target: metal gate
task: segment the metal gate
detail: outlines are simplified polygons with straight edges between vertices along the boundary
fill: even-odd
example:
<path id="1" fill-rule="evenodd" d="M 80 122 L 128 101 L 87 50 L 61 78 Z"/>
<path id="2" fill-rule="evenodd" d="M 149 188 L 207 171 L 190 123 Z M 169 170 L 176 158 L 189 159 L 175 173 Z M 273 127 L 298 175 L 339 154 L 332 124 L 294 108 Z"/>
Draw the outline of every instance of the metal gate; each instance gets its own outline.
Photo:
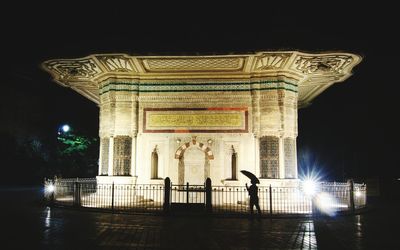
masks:
<path id="1" fill-rule="evenodd" d="M 190 212 L 197 211 L 195 212 L 210 211 L 211 209 L 211 180 L 207 179 L 204 185 L 191 185 L 187 182 L 186 185 L 176 185 L 168 182 L 164 183 L 169 186 L 169 196 L 166 201 L 169 207 L 168 210 L 175 211 L 186 212 Z"/>
<path id="2" fill-rule="evenodd" d="M 171 204 L 176 203 L 195 204 L 205 204 L 205 185 L 189 185 L 189 183 L 186 183 L 186 185 L 172 185 L 171 183 Z"/>

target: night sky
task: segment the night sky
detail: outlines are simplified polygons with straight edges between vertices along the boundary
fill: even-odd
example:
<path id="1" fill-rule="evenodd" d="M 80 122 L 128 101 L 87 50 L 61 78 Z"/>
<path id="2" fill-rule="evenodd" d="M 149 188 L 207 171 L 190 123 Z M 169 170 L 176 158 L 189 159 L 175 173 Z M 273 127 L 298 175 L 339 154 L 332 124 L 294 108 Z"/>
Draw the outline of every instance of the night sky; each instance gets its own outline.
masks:
<path id="1" fill-rule="evenodd" d="M 361 179 L 376 177 L 392 180 L 400 178 L 398 158 L 399 154 L 398 90 L 398 40 L 397 13 L 393 6 L 348 6 L 335 1 L 324 2 L 320 1 L 314 4 L 281 5 L 265 3 L 261 6 L 230 5 L 221 7 L 206 5 L 181 6 L 175 9 L 170 6 L 159 6 L 154 3 L 147 6 L 123 6 L 112 3 L 92 5 L 75 4 L 69 2 L 50 5 L 14 6 L 7 7 L 1 17 L 2 71 L 1 123 L 0 128 L 1 135 L 9 138 L 2 146 L 2 154 L 11 141 L 34 135 L 48 138 L 55 136 L 59 125 L 66 122 L 81 132 L 95 137 L 98 133 L 98 109 L 96 105 L 70 89 L 64 88 L 53 82 L 50 75 L 39 68 L 40 63 L 47 59 L 83 57 L 93 53 L 125 53 L 133 55 L 178 55 L 242 53 L 275 50 L 296 50 L 308 52 L 342 51 L 360 54 L 364 59 L 353 71 L 354 75 L 344 82 L 333 85 L 314 100 L 312 105 L 299 111 L 298 157 L 307 161 L 323 171 L 331 180 L 341 180 L 351 177 Z M 2 168 L 19 169 L 12 159 L 3 160 Z"/>

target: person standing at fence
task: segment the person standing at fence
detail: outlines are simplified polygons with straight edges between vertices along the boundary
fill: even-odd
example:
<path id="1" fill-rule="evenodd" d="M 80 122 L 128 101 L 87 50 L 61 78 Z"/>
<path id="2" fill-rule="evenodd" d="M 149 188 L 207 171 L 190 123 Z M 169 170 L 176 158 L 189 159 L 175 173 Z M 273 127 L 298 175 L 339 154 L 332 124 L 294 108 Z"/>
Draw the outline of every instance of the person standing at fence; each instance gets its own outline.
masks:
<path id="1" fill-rule="evenodd" d="M 253 179 L 251 182 L 252 185 L 249 188 L 246 182 L 246 188 L 249 194 L 250 198 L 250 213 L 253 218 L 253 206 L 256 206 L 258 213 L 259 218 L 261 215 L 261 210 L 259 205 L 258 188 L 255 181 Z"/>

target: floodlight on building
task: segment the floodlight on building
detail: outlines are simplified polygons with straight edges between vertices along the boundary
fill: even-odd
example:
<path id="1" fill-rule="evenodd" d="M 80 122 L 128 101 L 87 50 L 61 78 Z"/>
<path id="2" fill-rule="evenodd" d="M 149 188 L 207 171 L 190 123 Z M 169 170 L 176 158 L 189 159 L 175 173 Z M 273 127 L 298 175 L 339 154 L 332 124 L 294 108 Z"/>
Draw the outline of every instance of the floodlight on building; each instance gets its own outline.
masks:
<path id="1" fill-rule="evenodd" d="M 360 190 L 356 190 L 355 192 L 355 196 L 358 197 L 360 197 L 362 195 Z"/>
<path id="2" fill-rule="evenodd" d="M 306 195 L 310 196 L 314 196 L 316 193 L 318 189 L 318 183 L 315 181 L 311 179 L 307 179 L 303 181 L 303 191 Z"/>
<path id="3" fill-rule="evenodd" d="M 55 186 L 53 184 L 49 184 L 45 186 L 45 190 L 47 194 L 48 192 L 50 194 L 54 192 L 55 190 Z"/>

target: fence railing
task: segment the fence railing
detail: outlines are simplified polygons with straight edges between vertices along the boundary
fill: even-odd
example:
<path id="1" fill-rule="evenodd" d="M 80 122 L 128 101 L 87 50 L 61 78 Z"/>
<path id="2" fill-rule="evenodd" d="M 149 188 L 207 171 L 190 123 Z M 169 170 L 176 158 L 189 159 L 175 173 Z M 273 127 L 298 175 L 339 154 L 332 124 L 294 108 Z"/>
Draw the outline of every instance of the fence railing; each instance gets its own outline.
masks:
<path id="1" fill-rule="evenodd" d="M 188 183 L 185 185 L 171 185 L 170 191 L 171 203 L 189 203 L 193 204 L 194 203 L 196 204 L 200 203 L 205 204 L 205 186 L 203 185 L 189 185 Z"/>
<path id="2" fill-rule="evenodd" d="M 66 206 L 77 206 L 82 207 L 104 209 L 116 211 L 137 212 L 160 212 L 163 210 L 164 194 L 164 185 L 142 184 L 109 184 L 97 183 L 96 179 L 74 180 L 69 179 L 65 180 L 54 180 L 54 191 L 52 197 L 47 197 L 52 199 L 55 204 Z"/>
<path id="3" fill-rule="evenodd" d="M 245 214 L 250 212 L 250 202 L 247 189 L 242 186 L 211 186 L 211 179 L 207 185 L 173 185 L 167 177 L 164 185 L 142 184 L 131 184 L 97 183 L 95 179 L 77 179 L 66 179 L 48 180 L 46 184 L 46 199 L 56 205 L 92 208 L 135 213 L 140 212 L 153 213 L 170 211 L 171 205 L 176 204 L 204 204 L 205 211 L 220 214 Z M 317 194 L 312 196 L 305 193 L 301 187 L 284 187 L 258 186 L 258 193 L 260 209 L 263 215 L 290 214 L 312 214 L 318 212 L 324 212 L 329 213 L 341 211 L 353 211 L 366 206 L 366 184 L 351 183 L 321 182 Z M 54 186 L 49 189 L 50 185 Z"/>

